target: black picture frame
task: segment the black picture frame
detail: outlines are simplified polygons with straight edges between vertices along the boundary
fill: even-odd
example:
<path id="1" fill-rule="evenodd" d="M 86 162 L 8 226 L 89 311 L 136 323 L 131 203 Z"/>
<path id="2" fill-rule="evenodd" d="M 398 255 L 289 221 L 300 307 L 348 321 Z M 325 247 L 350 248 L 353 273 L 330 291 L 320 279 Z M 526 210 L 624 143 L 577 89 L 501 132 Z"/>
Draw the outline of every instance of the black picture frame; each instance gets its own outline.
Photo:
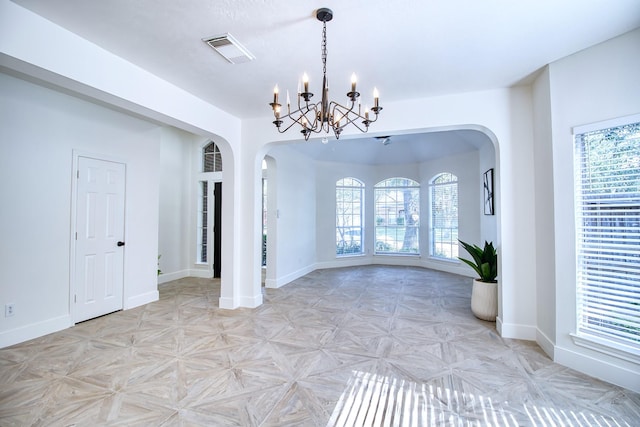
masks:
<path id="1" fill-rule="evenodd" d="M 484 215 L 494 215 L 494 187 L 493 183 L 494 179 L 494 169 L 492 168 L 487 170 L 484 174 L 483 178 L 484 198 Z"/>

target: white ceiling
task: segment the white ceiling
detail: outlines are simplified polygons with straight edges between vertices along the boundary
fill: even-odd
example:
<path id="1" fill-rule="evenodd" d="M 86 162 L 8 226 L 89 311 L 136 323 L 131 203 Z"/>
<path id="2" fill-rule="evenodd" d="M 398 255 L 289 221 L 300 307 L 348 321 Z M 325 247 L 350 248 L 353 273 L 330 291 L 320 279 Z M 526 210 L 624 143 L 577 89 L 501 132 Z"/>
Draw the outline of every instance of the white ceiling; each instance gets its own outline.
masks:
<path id="1" fill-rule="evenodd" d="M 352 0 L 348 1 L 324 0 L 191 0 L 187 1 L 165 0 L 12 0 L 30 10 L 240 118 L 270 117 L 273 86 L 277 82 L 281 90 L 295 92 L 302 73 L 308 72 L 312 92 L 319 92 L 322 72 L 320 50 L 322 25 L 315 17 L 315 9 L 330 7 L 335 15 L 327 25 L 328 50 L 327 71 L 332 91 L 331 98 L 340 101 L 349 89 L 351 72 L 356 72 L 364 104 L 369 103 L 374 85 L 380 92 L 380 103 L 445 94 L 508 87 L 524 81 L 546 64 L 634 29 L 640 27 L 640 0 Z M 257 58 L 252 62 L 232 65 L 203 42 L 202 38 L 230 32 Z"/>

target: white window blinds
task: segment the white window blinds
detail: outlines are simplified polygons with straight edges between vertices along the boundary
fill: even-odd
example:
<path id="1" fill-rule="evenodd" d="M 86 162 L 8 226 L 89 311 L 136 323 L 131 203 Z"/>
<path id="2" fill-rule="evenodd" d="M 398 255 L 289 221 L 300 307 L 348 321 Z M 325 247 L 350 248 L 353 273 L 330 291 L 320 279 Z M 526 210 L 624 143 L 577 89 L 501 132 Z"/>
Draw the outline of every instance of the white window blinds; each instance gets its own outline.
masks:
<path id="1" fill-rule="evenodd" d="M 433 178 L 431 182 L 431 203 L 430 254 L 433 257 L 457 260 L 458 252 L 458 184 L 456 175 L 449 173 L 442 173 Z"/>
<path id="2" fill-rule="evenodd" d="M 640 350 L 640 123 L 633 123 L 575 134 L 575 174 L 577 267 L 577 335 L 594 336 L 609 342 L 615 347 L 630 348 L 635 353 Z"/>

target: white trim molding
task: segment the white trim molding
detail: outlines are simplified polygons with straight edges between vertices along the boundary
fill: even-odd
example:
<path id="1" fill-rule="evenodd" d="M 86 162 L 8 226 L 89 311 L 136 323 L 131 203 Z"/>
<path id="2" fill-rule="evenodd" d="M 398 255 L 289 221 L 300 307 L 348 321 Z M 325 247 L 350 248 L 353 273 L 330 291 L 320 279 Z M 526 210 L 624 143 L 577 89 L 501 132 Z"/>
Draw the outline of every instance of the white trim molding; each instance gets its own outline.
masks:
<path id="1" fill-rule="evenodd" d="M 178 280 L 190 276 L 190 270 L 182 270 L 178 271 L 169 273 L 162 273 L 158 275 L 158 279 L 157 283 L 160 285 L 161 284 L 167 283 L 174 280 Z"/>
<path id="2" fill-rule="evenodd" d="M 549 357 L 553 360 L 555 352 L 555 345 L 551 339 L 539 329 L 536 329 L 536 342 Z"/>
<path id="3" fill-rule="evenodd" d="M 236 304 L 234 298 L 226 297 L 220 297 L 219 300 L 219 308 L 223 309 L 227 309 L 231 310 L 235 309 L 239 307 L 239 304 Z"/>
<path id="4" fill-rule="evenodd" d="M 160 300 L 159 299 L 159 293 L 157 290 L 149 292 L 143 294 L 139 294 L 131 297 L 129 297 L 125 300 L 124 309 L 125 310 L 131 309 L 140 306 Z"/>
<path id="5" fill-rule="evenodd" d="M 575 345 L 609 355 L 635 364 L 640 365 L 640 351 L 636 348 L 616 343 L 612 343 L 607 340 L 596 336 L 571 334 L 570 335 Z"/>
<path id="6" fill-rule="evenodd" d="M 265 287 L 270 288 L 278 288 L 283 286 L 299 278 L 316 270 L 318 267 L 314 264 L 303 268 L 279 278 L 267 280 L 265 282 Z"/>
<path id="7" fill-rule="evenodd" d="M 522 340 L 535 341 L 537 340 L 537 327 L 530 325 L 525 325 L 509 323 L 503 323 L 502 318 L 497 318 L 496 321 L 497 322 L 496 327 L 500 335 L 505 338 L 520 339 Z"/>
<path id="8" fill-rule="evenodd" d="M 631 390 L 640 394 L 640 370 L 632 366 L 626 367 L 610 363 L 600 358 L 598 358 L 562 347 L 556 346 L 555 353 L 554 362 L 558 363 L 586 374 Z"/>
<path id="9" fill-rule="evenodd" d="M 46 335 L 66 329 L 73 326 L 71 315 L 65 315 L 30 324 L 20 327 L 1 332 L 0 333 L 0 348 L 2 348 L 17 344 Z"/>

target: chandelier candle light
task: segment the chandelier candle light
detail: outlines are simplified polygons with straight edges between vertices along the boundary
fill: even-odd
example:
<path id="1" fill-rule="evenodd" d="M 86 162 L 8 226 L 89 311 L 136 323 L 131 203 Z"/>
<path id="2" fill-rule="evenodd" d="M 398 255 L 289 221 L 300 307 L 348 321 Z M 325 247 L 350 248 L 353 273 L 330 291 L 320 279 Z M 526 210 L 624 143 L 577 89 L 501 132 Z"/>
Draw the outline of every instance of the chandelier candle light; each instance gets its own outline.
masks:
<path id="1" fill-rule="evenodd" d="M 279 89 L 277 84 L 274 88 L 273 102 L 269 104 L 272 108 L 275 118 L 273 122 L 280 133 L 284 133 L 297 123 L 301 128 L 301 132 L 307 141 L 312 133 L 329 133 L 331 129 L 338 140 L 340 134 L 347 125 L 352 124 L 362 132 L 367 132 L 370 124 L 376 121 L 379 113 L 383 109 L 379 105 L 379 95 L 377 89 L 373 90 L 374 105 L 371 109 L 375 116 L 371 119 L 368 107 L 362 114 L 362 107 L 359 101 L 360 93 L 356 91 L 356 76 L 354 72 L 351 77 L 351 91 L 346 94 L 351 106 L 345 106 L 333 101 L 329 101 L 329 90 L 326 72 L 327 47 L 326 30 L 326 22 L 333 19 L 333 12 L 327 8 L 319 8 L 316 13 L 316 18 L 323 23 L 322 46 L 323 79 L 321 101 L 317 103 L 310 103 L 313 94 L 309 90 L 309 78 L 305 72 L 302 79 L 302 90 L 299 82 L 297 93 L 297 109 L 292 111 L 290 99 L 288 90 L 286 98 L 286 114 L 282 115 L 282 106 L 279 102 Z M 291 123 L 283 128 L 284 118 Z"/>

